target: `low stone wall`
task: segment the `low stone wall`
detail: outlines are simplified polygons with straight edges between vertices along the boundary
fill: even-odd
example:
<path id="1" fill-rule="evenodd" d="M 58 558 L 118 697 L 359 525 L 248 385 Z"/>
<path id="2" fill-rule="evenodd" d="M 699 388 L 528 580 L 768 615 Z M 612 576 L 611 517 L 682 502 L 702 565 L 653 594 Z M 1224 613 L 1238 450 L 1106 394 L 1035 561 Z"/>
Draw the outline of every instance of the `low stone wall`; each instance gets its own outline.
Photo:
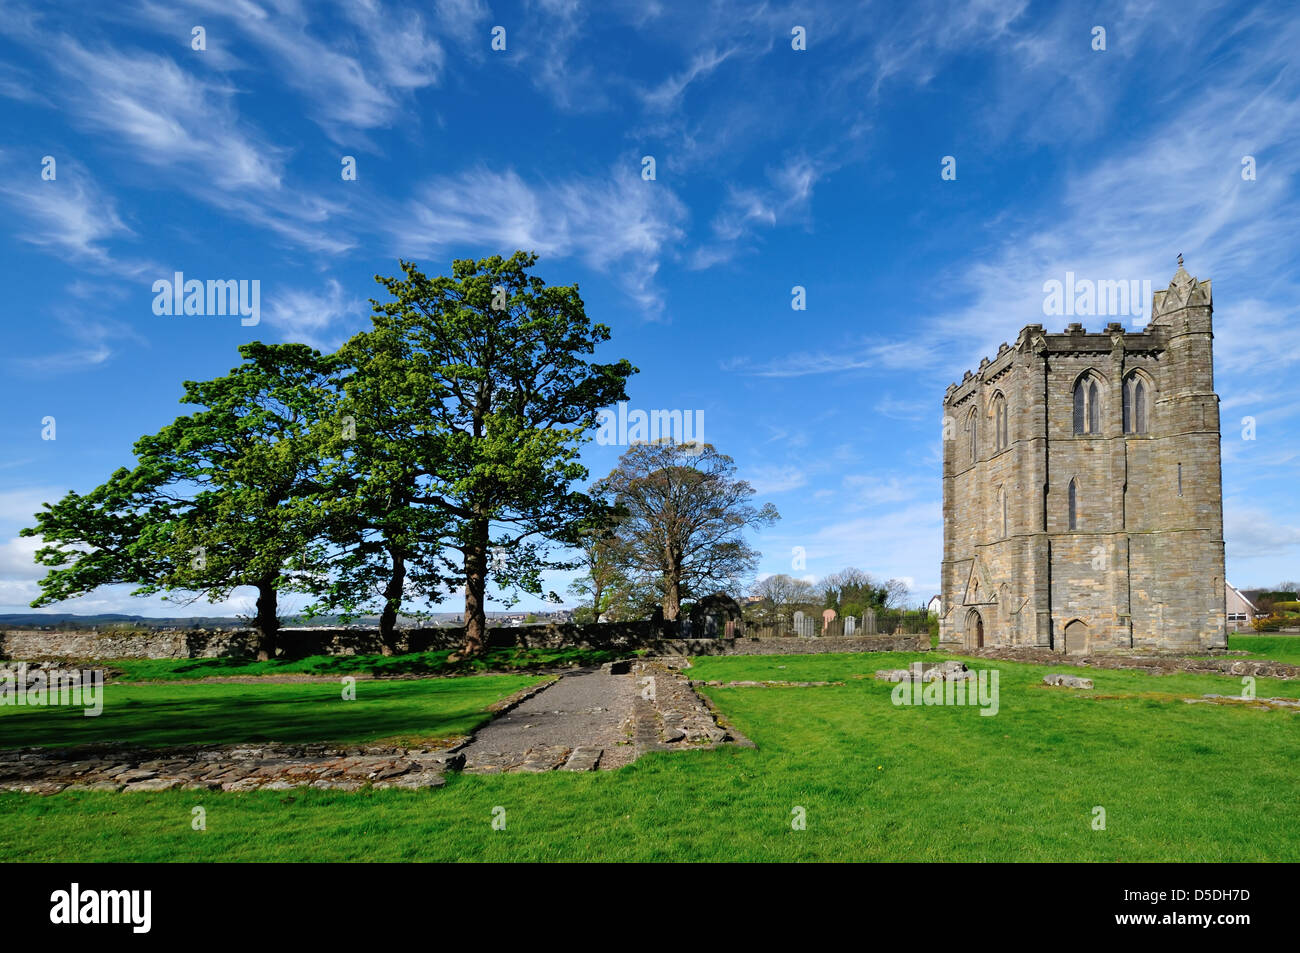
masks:
<path id="1" fill-rule="evenodd" d="M 913 635 L 810 638 L 769 638 L 759 639 L 737 638 L 733 648 L 725 654 L 750 655 L 844 653 L 875 652 L 918 652 L 931 650 L 929 634 Z"/>
<path id="2" fill-rule="evenodd" d="M 807 654 L 837 652 L 924 651 L 930 649 L 927 635 L 814 638 L 753 638 L 671 639 L 672 628 L 644 621 L 630 623 L 556 624 L 488 629 L 489 647 L 574 648 L 628 652 L 643 649 L 656 655 L 771 654 Z M 256 655 L 256 633 L 245 629 L 106 629 L 13 629 L 0 632 L 0 659 L 36 661 L 49 659 L 100 660 L 139 658 L 163 659 L 249 657 Z M 376 630 L 287 628 L 280 631 L 278 641 L 284 657 L 299 658 L 314 655 L 378 654 L 383 647 Z M 399 630 L 395 651 L 402 653 L 450 649 L 460 645 L 465 631 L 460 627 Z"/>
<path id="3" fill-rule="evenodd" d="M 255 655 L 253 632 L 245 630 L 222 630 L 200 629 L 175 630 L 89 629 L 13 629 L 0 632 L 0 659 L 29 660 L 56 659 L 100 660 L 134 658 L 155 658 L 241 657 Z"/>
<path id="4" fill-rule="evenodd" d="M 58 659 L 101 660 L 137 658 L 156 659 L 250 657 L 256 654 L 257 636 L 248 629 L 142 629 L 110 627 L 102 629 L 13 629 L 0 631 L 0 659 L 27 660 Z M 515 646 L 553 648 L 570 647 L 626 651 L 648 647 L 663 637 L 662 630 L 648 621 L 629 623 L 574 624 L 492 628 L 488 632 L 488 645 L 495 647 Z M 383 647 L 377 630 L 336 628 L 284 628 L 277 637 L 283 656 L 294 658 L 316 655 L 378 654 Z M 402 653 L 449 649 L 463 643 L 464 627 L 399 630 L 395 651 Z"/>
<path id="5" fill-rule="evenodd" d="M 642 620 L 633 622 L 549 624 L 490 629 L 488 643 L 492 646 L 516 646 L 534 648 L 578 648 L 628 651 L 640 648 L 648 648 L 674 630 L 672 625 Z M 463 635 L 463 628 L 443 630 L 454 633 L 458 641 Z"/>

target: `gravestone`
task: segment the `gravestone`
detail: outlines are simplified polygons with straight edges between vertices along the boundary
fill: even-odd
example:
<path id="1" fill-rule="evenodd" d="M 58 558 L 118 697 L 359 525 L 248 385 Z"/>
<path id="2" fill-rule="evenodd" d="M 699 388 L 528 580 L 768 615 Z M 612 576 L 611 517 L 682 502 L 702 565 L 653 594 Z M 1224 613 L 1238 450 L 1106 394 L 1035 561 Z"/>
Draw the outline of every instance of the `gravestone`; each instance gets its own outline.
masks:
<path id="1" fill-rule="evenodd" d="M 863 620 L 863 629 L 865 635 L 874 635 L 877 633 L 876 620 L 874 609 L 869 608 L 864 611 Z"/>
<path id="2" fill-rule="evenodd" d="M 856 617 L 852 616 L 847 616 L 844 620 L 844 636 L 852 636 L 855 634 L 857 623 Z"/>
<path id="3" fill-rule="evenodd" d="M 804 614 L 800 609 L 793 614 L 793 625 L 794 631 L 797 636 L 804 636 Z"/>
<path id="4" fill-rule="evenodd" d="M 823 611 L 823 619 L 822 634 L 825 635 L 830 624 L 836 617 L 837 612 L 833 609 L 829 608 Z"/>

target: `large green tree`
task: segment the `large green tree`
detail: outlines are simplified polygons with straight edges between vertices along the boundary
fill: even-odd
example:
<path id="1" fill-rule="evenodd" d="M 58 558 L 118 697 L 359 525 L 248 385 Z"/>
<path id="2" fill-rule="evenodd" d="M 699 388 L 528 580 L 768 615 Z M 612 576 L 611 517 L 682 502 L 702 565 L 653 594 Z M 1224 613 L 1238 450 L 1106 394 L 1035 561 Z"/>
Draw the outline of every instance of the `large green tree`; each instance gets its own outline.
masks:
<path id="1" fill-rule="evenodd" d="M 279 594 L 286 590 L 312 591 L 323 579 L 328 549 L 321 468 L 323 435 L 338 429 L 334 360 L 304 345 L 249 343 L 239 348 L 245 362 L 217 380 L 185 382 L 182 402 L 203 407 L 135 443 L 136 466 L 117 470 L 106 483 L 83 495 L 73 492 L 36 514 L 36 525 L 21 532 L 44 541 L 35 558 L 50 569 L 34 607 L 89 593 L 105 584 L 134 583 L 137 593 L 195 594 L 219 602 L 241 586 L 252 586 L 258 594 L 253 622 L 260 635 L 259 656 L 268 657 L 276 651 Z"/>
<path id="2" fill-rule="evenodd" d="M 623 454 L 614 470 L 596 485 L 599 493 L 610 498 L 623 514 L 616 528 L 627 574 L 654 586 L 660 595 L 664 620 L 676 621 L 682 602 L 719 589 L 736 589 L 757 563 L 758 553 L 746 542 L 743 531 L 770 525 L 781 517 L 771 503 L 756 508 L 751 501 L 755 492 L 749 483 L 736 477 L 734 461 L 710 444 L 684 444 L 665 440 L 635 445 Z"/>
<path id="3" fill-rule="evenodd" d="M 377 277 L 392 299 L 374 303 L 373 329 L 344 348 L 344 357 L 356 366 L 357 382 L 348 385 L 354 392 L 382 390 L 387 442 L 400 441 L 401 480 L 417 488 L 405 497 L 409 506 L 433 510 L 421 525 L 440 537 L 444 574 L 464 589 L 466 630 L 463 655 L 479 654 L 486 645 L 486 597 L 489 575 L 498 589 L 542 593 L 541 572 L 574 564 L 554 555 L 553 544 L 573 546 L 602 505 L 574 487 L 588 477 L 577 456 L 601 409 L 624 399 L 626 379 L 637 370 L 626 360 L 600 364 L 591 359 L 598 345 L 610 339 L 609 328 L 589 321 L 577 286 L 550 286 L 530 272 L 537 255 L 520 251 L 511 256 L 453 261 L 451 276 L 426 277 L 413 262 L 402 261 L 402 277 Z"/>
<path id="4" fill-rule="evenodd" d="M 329 577 L 319 588 L 320 602 L 308 607 L 308 613 L 338 612 L 346 618 L 377 609 L 383 653 L 392 654 L 396 643 L 396 621 L 406 599 L 437 603 L 445 598 L 451 573 L 442 548 L 449 531 L 448 522 L 438 508 L 417 502 L 422 492 L 422 456 L 430 421 L 410 412 L 413 394 L 432 385 L 411 372 L 411 358 L 400 339 L 364 332 L 349 340 L 336 355 L 342 372 L 338 410 L 339 427 L 323 447 L 327 461 L 322 472 L 328 513 L 328 535 L 332 548 Z"/>

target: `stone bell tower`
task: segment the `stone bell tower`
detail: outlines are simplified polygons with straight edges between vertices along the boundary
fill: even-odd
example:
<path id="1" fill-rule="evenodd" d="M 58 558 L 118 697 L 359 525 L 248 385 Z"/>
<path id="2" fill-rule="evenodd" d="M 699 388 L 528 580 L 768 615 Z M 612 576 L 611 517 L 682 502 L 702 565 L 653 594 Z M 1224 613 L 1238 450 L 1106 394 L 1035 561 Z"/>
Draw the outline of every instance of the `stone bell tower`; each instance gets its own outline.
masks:
<path id="1" fill-rule="evenodd" d="M 1122 650 L 1201 651 L 1225 648 L 1224 555 L 1218 398 L 1213 385 L 1211 283 L 1190 276 L 1180 260 L 1168 289 L 1153 293 L 1151 321 L 1140 331 L 1129 331 L 1114 321 L 1092 334 L 1077 323 L 1056 334 L 1032 324 L 947 391 L 944 401 L 944 546 L 940 648 L 969 649 L 985 646 L 1029 646 L 1079 654 Z"/>

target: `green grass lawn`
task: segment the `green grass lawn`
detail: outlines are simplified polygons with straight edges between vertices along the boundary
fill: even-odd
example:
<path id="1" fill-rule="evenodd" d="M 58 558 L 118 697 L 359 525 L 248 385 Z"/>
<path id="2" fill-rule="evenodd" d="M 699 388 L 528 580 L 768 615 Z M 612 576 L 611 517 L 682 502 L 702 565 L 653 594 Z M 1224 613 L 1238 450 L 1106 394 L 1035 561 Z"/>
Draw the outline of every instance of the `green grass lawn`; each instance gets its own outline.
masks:
<path id="1" fill-rule="evenodd" d="M 895 707 L 890 698 L 893 686 L 869 678 L 874 671 L 940 655 L 868 654 L 698 658 L 690 676 L 703 679 L 844 681 L 842 686 L 807 688 L 710 688 L 706 693 L 759 748 L 653 754 L 618 772 L 450 777 L 446 788 L 423 791 L 170 792 L 129 794 L 66 791 L 52 797 L 0 794 L 0 850 L 7 859 L 150 860 L 741 860 L 943 860 L 1226 861 L 1300 860 L 1300 810 L 1295 794 L 1300 765 L 1300 714 L 1183 702 L 1182 696 L 1240 692 L 1240 679 L 1200 675 L 1153 676 L 1131 671 L 1050 669 L 1084 674 L 1097 682 L 1091 693 L 1044 687 L 1042 666 L 972 660 L 971 668 L 1000 671 L 1000 712 L 987 718 L 974 707 Z M 1300 682 L 1258 679 L 1259 694 L 1300 697 Z M 205 806 L 208 830 L 192 832 L 190 808 Z M 1094 806 L 1105 807 L 1107 828 L 1093 831 Z M 195 686 L 172 686 L 179 711 Z M 806 810 L 806 830 L 790 827 L 794 808 Z M 493 830 L 494 809 L 505 810 L 506 829 Z M 394 731 L 386 713 L 379 733 Z"/>
<path id="2" fill-rule="evenodd" d="M 355 700 L 344 700 L 341 680 L 259 684 L 105 684 L 102 714 L 88 718 L 79 707 L 0 707 L 0 748 L 32 746 L 58 747 L 115 742 L 154 746 L 264 742 L 304 743 L 311 742 L 368 743 L 392 739 L 394 743 L 435 741 L 468 734 L 488 718 L 487 707 L 496 701 L 538 681 L 536 676 L 506 675 L 439 679 L 399 680 L 355 680 Z"/>
<path id="3" fill-rule="evenodd" d="M 1243 650 L 1249 652 L 1253 657 L 1266 658 L 1291 664 L 1300 664 L 1300 636 L 1254 635 L 1234 635 L 1229 636 L 1229 648 L 1233 650 Z"/>
<path id="4" fill-rule="evenodd" d="M 181 659 L 130 659 L 99 663 L 109 667 L 118 681 L 154 681 L 196 679 L 212 677 L 281 675 L 290 674 L 337 675 L 366 673 L 381 676 L 413 674 L 424 675 L 457 675 L 596 665 L 621 657 L 627 653 L 593 649 L 499 648 L 489 650 L 479 657 L 449 662 L 450 649 L 390 656 L 376 655 L 331 656 L 320 655 L 291 660 L 277 659 L 261 662 L 249 659 L 213 658 Z"/>

